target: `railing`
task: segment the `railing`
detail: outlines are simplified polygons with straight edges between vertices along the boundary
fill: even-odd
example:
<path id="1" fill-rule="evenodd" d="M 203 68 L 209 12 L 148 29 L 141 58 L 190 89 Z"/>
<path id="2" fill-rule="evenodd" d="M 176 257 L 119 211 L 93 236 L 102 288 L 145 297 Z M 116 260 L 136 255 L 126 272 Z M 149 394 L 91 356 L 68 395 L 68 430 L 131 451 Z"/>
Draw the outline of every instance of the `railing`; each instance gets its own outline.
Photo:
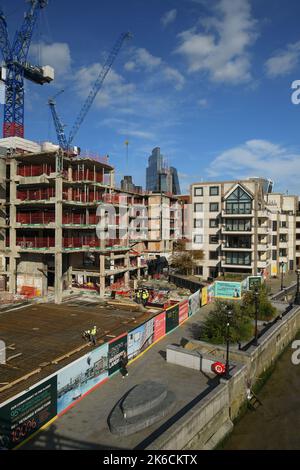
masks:
<path id="1" fill-rule="evenodd" d="M 33 201 L 34 200 L 48 200 L 52 197 L 55 197 L 55 188 L 43 188 L 39 189 L 18 190 L 17 191 L 17 199 L 19 199 L 23 201 L 29 200 Z"/>
<path id="2" fill-rule="evenodd" d="M 47 164 L 44 164 L 40 165 L 19 165 L 17 174 L 20 176 L 27 177 L 40 176 L 44 174 L 49 175 L 55 171 L 55 168 L 51 165 Z"/>
<path id="3" fill-rule="evenodd" d="M 53 222 L 55 222 L 55 212 L 31 212 L 27 213 L 17 213 L 17 215 L 16 219 L 18 223 L 25 224 L 47 224 Z"/>
<path id="4" fill-rule="evenodd" d="M 79 248 L 85 246 L 93 247 L 98 248 L 101 246 L 101 242 L 98 238 L 92 237 L 83 236 L 81 237 L 65 237 L 63 240 L 63 246 L 66 248 Z M 116 239 L 108 239 L 110 240 L 105 240 L 105 244 L 103 244 L 107 247 L 118 246 L 124 247 L 127 246 L 131 243 L 130 242 L 126 240 Z"/>
<path id="5" fill-rule="evenodd" d="M 22 248 L 50 248 L 55 247 L 55 237 L 17 237 L 16 241 L 16 245 Z"/>
<path id="6" fill-rule="evenodd" d="M 75 181 L 90 181 L 102 183 L 103 181 L 103 175 L 100 173 L 94 173 L 94 171 L 89 169 L 85 169 L 83 170 L 73 170 L 72 176 L 72 180 Z"/>

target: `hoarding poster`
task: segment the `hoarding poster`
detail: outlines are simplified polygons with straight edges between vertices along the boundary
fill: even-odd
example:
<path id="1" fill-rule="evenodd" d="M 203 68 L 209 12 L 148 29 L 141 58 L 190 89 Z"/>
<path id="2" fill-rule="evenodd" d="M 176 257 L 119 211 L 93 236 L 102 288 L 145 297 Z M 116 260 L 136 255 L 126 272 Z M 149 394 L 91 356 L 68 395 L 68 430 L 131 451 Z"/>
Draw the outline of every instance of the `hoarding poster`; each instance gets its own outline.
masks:
<path id="1" fill-rule="evenodd" d="M 240 299 L 241 297 L 241 283 L 239 282 L 219 281 L 215 281 L 215 297 L 217 298 L 236 299 Z"/>
<path id="2" fill-rule="evenodd" d="M 94 350 L 60 370 L 57 375 L 57 412 L 60 413 L 74 403 L 78 399 L 94 387 L 103 381 L 108 377 L 108 344 L 104 344 L 104 345 Z"/>
<path id="3" fill-rule="evenodd" d="M 207 299 L 208 303 L 211 303 L 213 301 L 215 294 L 215 284 L 213 283 L 207 286 Z"/>
<path id="4" fill-rule="evenodd" d="M 188 318 L 189 314 L 188 316 L 189 307 L 188 300 L 184 300 L 184 301 L 180 303 L 179 308 L 179 324 L 180 324 L 185 321 Z"/>
<path id="5" fill-rule="evenodd" d="M 107 344 L 109 344 L 108 349 L 108 366 L 109 376 L 113 375 L 112 374 L 120 369 L 120 361 L 124 351 L 127 353 L 127 333 L 125 333 L 117 338 L 112 340 Z"/>
<path id="6" fill-rule="evenodd" d="M 179 324 L 179 306 L 178 304 L 174 306 L 167 309 L 166 312 L 166 333 L 168 333 L 178 326 Z"/>
<path id="7" fill-rule="evenodd" d="M 39 384 L 27 392 L 0 408 L 0 449 L 13 449 L 57 415 L 57 376 L 53 377 Z"/>
<path id="8" fill-rule="evenodd" d="M 250 276 L 247 278 L 248 282 L 248 290 L 252 290 L 256 288 L 256 287 L 260 287 L 262 284 L 262 277 L 260 276 Z"/>
<path id="9" fill-rule="evenodd" d="M 277 268 L 277 263 L 272 263 L 271 268 L 271 275 L 272 277 L 276 277 L 278 273 Z"/>
<path id="10" fill-rule="evenodd" d="M 208 300 L 208 289 L 207 287 L 203 287 L 201 291 L 201 307 L 205 306 L 206 304 L 207 306 Z"/>
<path id="11" fill-rule="evenodd" d="M 154 319 L 154 338 L 153 342 L 154 342 L 158 341 L 161 337 L 165 336 L 166 332 L 166 312 L 162 312 L 161 314 L 157 315 Z"/>
<path id="12" fill-rule="evenodd" d="M 154 333 L 154 318 L 145 323 L 128 333 L 127 345 L 127 349 L 128 359 L 131 360 L 137 356 L 153 343 Z"/>
<path id="13" fill-rule="evenodd" d="M 200 307 L 200 290 L 199 290 L 190 296 L 188 301 L 189 303 L 189 316 L 191 316 L 198 312 L 198 311 Z"/>

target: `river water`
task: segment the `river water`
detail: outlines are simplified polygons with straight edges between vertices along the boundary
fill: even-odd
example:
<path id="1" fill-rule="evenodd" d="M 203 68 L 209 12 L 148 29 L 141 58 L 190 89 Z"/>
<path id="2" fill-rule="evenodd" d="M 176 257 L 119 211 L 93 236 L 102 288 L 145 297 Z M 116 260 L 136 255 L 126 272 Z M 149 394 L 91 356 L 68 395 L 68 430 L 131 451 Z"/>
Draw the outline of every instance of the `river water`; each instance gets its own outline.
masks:
<path id="1" fill-rule="evenodd" d="M 259 399 L 262 401 L 262 405 L 255 411 L 248 411 L 244 417 L 236 424 L 232 433 L 222 447 L 225 450 L 242 449 L 300 449 L 300 365 L 297 366 L 292 364 L 291 357 L 294 350 L 290 346 L 277 362 L 275 370 L 265 385 L 258 394 Z"/>

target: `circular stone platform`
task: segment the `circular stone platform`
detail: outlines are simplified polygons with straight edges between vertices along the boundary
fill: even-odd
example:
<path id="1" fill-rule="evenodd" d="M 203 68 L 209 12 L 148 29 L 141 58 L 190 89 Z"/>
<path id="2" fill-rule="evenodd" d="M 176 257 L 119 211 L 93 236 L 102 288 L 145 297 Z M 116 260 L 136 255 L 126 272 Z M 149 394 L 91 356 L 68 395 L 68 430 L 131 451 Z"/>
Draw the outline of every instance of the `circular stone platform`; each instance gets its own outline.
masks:
<path id="1" fill-rule="evenodd" d="M 161 383 L 146 381 L 136 386 L 124 397 L 119 401 L 111 413 L 108 419 L 108 423 L 111 433 L 119 435 L 129 435 L 146 428 L 150 426 L 164 417 L 169 414 L 175 402 L 175 395 L 169 391 Z"/>

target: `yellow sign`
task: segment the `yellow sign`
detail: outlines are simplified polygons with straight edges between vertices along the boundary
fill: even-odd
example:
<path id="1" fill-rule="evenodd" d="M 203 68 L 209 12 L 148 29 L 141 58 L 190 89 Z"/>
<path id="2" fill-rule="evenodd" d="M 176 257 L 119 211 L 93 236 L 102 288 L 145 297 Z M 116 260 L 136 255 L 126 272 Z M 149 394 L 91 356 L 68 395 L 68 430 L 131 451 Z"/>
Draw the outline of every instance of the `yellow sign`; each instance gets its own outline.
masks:
<path id="1" fill-rule="evenodd" d="M 208 292 L 207 287 L 203 287 L 201 293 L 201 306 L 203 306 L 207 304 L 208 302 Z"/>
<path id="2" fill-rule="evenodd" d="M 277 265 L 275 262 L 273 265 L 272 263 L 271 270 L 271 275 L 273 276 L 277 276 Z"/>

